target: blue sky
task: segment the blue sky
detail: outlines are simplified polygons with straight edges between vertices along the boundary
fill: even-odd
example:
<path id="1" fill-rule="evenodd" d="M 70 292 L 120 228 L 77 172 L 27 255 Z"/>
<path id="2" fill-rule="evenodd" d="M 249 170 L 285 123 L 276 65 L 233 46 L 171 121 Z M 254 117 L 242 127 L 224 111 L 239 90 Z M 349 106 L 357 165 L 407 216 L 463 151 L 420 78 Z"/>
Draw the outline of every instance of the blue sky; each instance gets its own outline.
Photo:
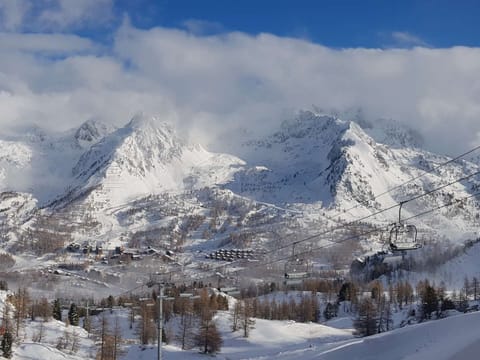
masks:
<path id="1" fill-rule="evenodd" d="M 252 132 L 269 133 L 300 110 L 315 108 L 337 113 L 361 108 L 367 118 L 392 118 L 412 127 L 424 135 L 427 147 L 433 151 L 454 154 L 480 143 L 480 27 L 476 24 L 480 14 L 479 0 L 391 0 L 258 1 L 245 0 L 0 0 L 0 126 L 11 131 L 34 124 L 56 130 L 65 130 L 93 118 L 119 127 L 139 112 L 152 113 L 182 129 L 204 144 L 231 139 L 230 134 L 241 126 Z"/>
<path id="2" fill-rule="evenodd" d="M 206 26 L 206 31 L 240 31 L 252 34 L 267 32 L 282 36 L 301 37 L 331 47 L 398 47 L 425 44 L 434 47 L 449 47 L 457 45 L 478 46 L 480 41 L 480 28 L 478 24 L 480 12 L 480 2 L 475 0 L 362 0 L 325 0 L 321 1 L 307 0 L 294 1 L 282 0 L 272 0 L 255 1 L 250 0 L 234 1 L 210 0 L 198 1 L 193 0 L 157 1 L 142 0 L 134 1 L 122 0 L 116 3 L 116 14 L 128 13 L 134 25 L 144 29 L 155 26 L 182 27 L 189 19 L 209 22 L 212 26 Z M 403 38 L 394 34 L 406 34 Z"/>
<path id="3" fill-rule="evenodd" d="M 316 43 L 335 48 L 358 47 L 376 48 L 405 47 L 418 45 L 442 48 L 456 46 L 478 46 L 480 41 L 480 28 L 477 23 L 480 16 L 480 2 L 475 0 L 402 0 L 250 0 L 114 0 L 0 0 L 0 13 L 8 14 L 9 19 L 1 18 L 0 27 L 19 30 L 18 26 L 9 28 L 8 24 L 15 21 L 15 13 L 25 13 L 20 29 L 27 32 L 58 31 L 69 31 L 101 41 L 108 41 L 127 15 L 134 26 L 143 29 L 149 29 L 153 27 L 183 28 L 208 34 L 237 31 L 250 34 L 269 33 L 284 37 L 304 38 Z M 92 21 L 81 21 L 80 15 L 88 15 Z M 40 14 L 47 9 L 49 14 Z M 97 14 L 87 14 L 92 10 Z"/>

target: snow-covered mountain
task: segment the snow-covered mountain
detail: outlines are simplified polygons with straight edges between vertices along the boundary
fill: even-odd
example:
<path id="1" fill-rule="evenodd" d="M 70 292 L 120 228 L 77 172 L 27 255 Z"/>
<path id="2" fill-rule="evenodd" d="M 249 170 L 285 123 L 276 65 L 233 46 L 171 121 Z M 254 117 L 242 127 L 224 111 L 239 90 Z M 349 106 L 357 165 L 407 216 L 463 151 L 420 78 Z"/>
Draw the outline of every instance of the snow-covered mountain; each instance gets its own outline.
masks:
<path id="1" fill-rule="evenodd" d="M 170 125 L 163 123 L 158 119 L 139 115 L 131 120 L 127 125 L 109 134 L 88 149 L 80 158 L 72 169 L 73 181 L 66 195 L 56 200 L 53 204 L 57 206 L 68 203 L 88 194 L 108 206 L 123 204 L 145 196 L 167 192 L 181 192 L 228 181 L 237 167 L 243 164 L 241 160 L 230 155 L 210 153 L 199 144 L 189 145 L 179 138 Z"/>
<path id="2" fill-rule="evenodd" d="M 439 164 L 448 161 L 447 157 L 433 154 L 416 146 L 419 142 L 413 132 L 391 121 L 381 120 L 367 132 L 355 122 L 342 120 L 331 116 L 319 115 L 312 112 L 302 112 L 295 120 L 282 123 L 278 131 L 269 137 L 244 143 L 249 149 L 249 163 L 257 162 L 257 166 L 238 173 L 235 182 L 228 187 L 234 191 L 265 202 L 289 204 L 295 203 L 305 206 L 321 203 L 324 209 L 340 213 L 355 206 L 355 210 L 343 217 L 348 221 L 386 208 L 478 170 L 478 166 L 472 163 L 461 161 L 437 168 Z M 478 184 L 478 180 L 470 179 L 465 183 L 459 183 L 405 206 L 405 215 L 412 215 L 426 209 L 440 205 L 450 198 L 469 196 Z M 392 219 L 396 219 L 393 213 L 385 213 L 382 217 L 373 218 L 372 222 Z M 471 199 L 472 212 L 463 216 L 471 217 L 477 204 Z M 398 185 L 418 177 L 418 179 L 398 189 Z M 427 171 L 431 173 L 422 176 Z"/>
<path id="3" fill-rule="evenodd" d="M 368 121 L 358 116 L 354 117 L 358 122 L 316 112 L 303 111 L 296 118 L 284 122 L 268 136 L 246 140 L 242 148 L 243 160 L 233 155 L 209 152 L 198 144 L 189 144 L 176 133 L 173 127 L 154 117 L 138 115 L 122 128 L 114 129 L 91 120 L 66 133 L 50 135 L 37 129 L 30 134 L 3 140 L 0 155 L 0 165 L 3 191 L 31 193 L 29 204 L 37 200 L 45 212 L 54 215 L 58 213 L 79 223 L 89 218 L 89 226 L 79 236 L 88 237 L 93 228 L 97 237 L 118 243 L 131 236 L 131 228 L 160 232 L 176 231 L 193 244 L 200 236 L 197 228 L 223 242 L 233 233 L 248 232 L 250 242 L 276 229 L 300 226 L 305 233 L 315 232 L 334 221 L 351 221 L 368 215 L 478 171 L 478 164 L 462 160 L 436 168 L 449 159 L 421 149 L 422 140 L 415 132 L 391 120 Z M 465 180 L 406 204 L 402 213 L 405 218 L 439 207 L 455 199 L 468 198 L 458 205 L 446 208 L 414 220 L 428 237 L 441 233 L 456 239 L 476 237 L 475 219 L 479 206 L 474 194 L 479 185 L 478 176 Z M 369 223 L 380 225 L 390 224 L 398 218 L 397 209 L 368 218 Z M 397 186 L 413 178 L 417 178 L 402 187 Z M 12 174 L 21 180 L 12 183 Z"/>

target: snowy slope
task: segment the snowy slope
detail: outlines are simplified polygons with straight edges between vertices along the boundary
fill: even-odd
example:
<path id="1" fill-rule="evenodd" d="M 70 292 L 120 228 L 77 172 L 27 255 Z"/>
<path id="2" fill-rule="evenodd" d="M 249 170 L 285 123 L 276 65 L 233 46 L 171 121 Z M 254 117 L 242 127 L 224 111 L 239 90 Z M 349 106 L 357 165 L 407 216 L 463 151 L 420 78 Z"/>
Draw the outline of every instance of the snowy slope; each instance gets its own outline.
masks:
<path id="1" fill-rule="evenodd" d="M 37 321 L 29 322 L 27 327 L 26 332 L 18 345 L 14 346 L 12 359 L 15 360 L 63 360 L 67 359 L 76 360 L 84 360 L 95 359 L 95 350 L 94 341 L 83 328 L 76 326 L 68 326 L 63 322 L 55 320 L 44 321 Z M 59 341 L 63 336 L 69 338 L 69 345 L 65 348 L 57 349 Z M 34 342 L 33 340 L 39 333 L 41 326 L 44 334 L 41 342 Z M 73 339 L 75 336 L 77 349 L 73 348 Z"/>
<path id="2" fill-rule="evenodd" d="M 11 192 L 2 192 L 0 195 L 0 222 L 3 227 L 2 240 L 7 241 L 9 231 L 14 230 L 20 225 L 24 224 L 33 218 L 38 213 L 37 205 L 37 201 L 33 198 L 31 194 Z"/>
<path id="3" fill-rule="evenodd" d="M 480 336 L 477 331 L 480 324 L 480 312 L 459 315 L 409 326 L 366 338 L 354 338 L 350 330 L 344 330 L 314 323 L 302 324 L 291 321 L 274 321 L 255 319 L 255 324 L 248 338 L 244 338 L 240 331 L 232 333 L 230 327 L 230 318 L 228 312 L 219 312 L 215 318 L 224 342 L 221 351 L 214 356 L 219 359 L 241 360 L 246 359 L 267 360 L 271 359 L 298 360 L 323 359 L 342 360 L 352 359 L 361 360 L 389 359 L 398 360 L 402 359 L 445 360 L 475 359 L 480 349 Z M 116 310 L 107 316 L 111 324 L 115 318 L 120 319 L 124 339 L 130 344 L 122 359 L 126 360 L 155 358 L 157 349 L 155 345 L 143 346 L 136 344 L 137 336 L 128 326 L 128 310 Z M 163 346 L 163 353 L 166 359 L 203 359 L 206 355 L 198 353 L 198 349 L 181 350 L 172 336 L 171 343 Z M 166 330 L 169 334 L 175 334 L 175 328 L 167 323 Z"/>
<path id="4" fill-rule="evenodd" d="M 95 359 L 95 348 L 94 341 L 83 328 L 76 326 L 68 326 L 63 322 L 51 319 L 46 321 L 39 319 L 35 321 L 28 319 L 24 325 L 20 327 L 18 340 L 14 342 L 11 360 L 63 360 L 67 359 L 76 360 L 80 360 Z M 0 290 L 0 313 L 5 314 L 4 309 L 6 305 L 10 307 L 10 316 L 12 316 L 12 305 L 7 302 L 7 296 L 10 292 Z M 63 347 L 57 346 L 62 338 L 68 338 L 68 347 Z M 36 340 L 40 337 L 40 341 Z M 75 343 L 72 339 L 75 338 Z"/>
<path id="5" fill-rule="evenodd" d="M 411 326 L 374 336 L 347 342 L 330 350 L 316 353 L 311 355 L 300 356 L 301 359 L 308 359 L 321 358 L 327 360 L 366 359 L 407 359 L 412 360 L 417 359 L 427 360 L 472 359 L 477 357 L 480 349 L 480 336 L 477 329 L 480 324 L 480 313 L 477 312 Z M 285 356 L 284 359 L 293 359 L 294 357 Z"/>
<path id="6" fill-rule="evenodd" d="M 418 261 L 432 257 L 449 251 L 456 256 L 450 256 L 440 263 L 435 266 L 429 266 L 426 268 L 421 268 L 410 272 L 406 271 L 402 271 L 402 276 L 411 283 L 417 283 L 426 279 L 438 285 L 443 283 L 447 289 L 454 289 L 459 292 L 464 286 L 464 282 L 466 277 L 470 279 L 474 277 L 480 278 L 480 265 L 478 260 L 480 256 L 480 243 L 477 242 L 471 246 L 468 246 L 460 250 L 446 247 L 439 243 L 432 247 L 428 247 L 417 251 L 413 257 Z"/>
<path id="7" fill-rule="evenodd" d="M 230 316 L 229 312 L 219 311 L 215 317 L 218 328 L 222 334 L 223 344 L 221 352 L 214 356 L 219 359 L 239 360 L 244 359 L 272 359 L 284 353 L 299 351 L 315 346 L 328 347 L 332 344 L 352 338 L 351 330 L 338 329 L 318 324 L 303 324 L 290 321 L 274 321 L 255 319 L 255 325 L 248 338 L 244 338 L 240 331 L 232 333 Z M 129 328 L 129 314 L 127 310 L 114 309 L 113 313 L 106 314 L 108 321 L 113 324 L 116 319 L 120 319 L 123 337 L 130 345 L 122 359 L 127 360 L 135 359 L 144 360 L 155 358 L 157 350 L 155 345 L 143 346 L 138 345 L 138 336 L 135 331 Z M 199 353 L 197 347 L 190 350 L 181 350 L 174 336 L 176 330 L 173 324 L 169 322 L 165 326 L 171 340 L 169 344 L 163 346 L 163 353 L 166 359 L 204 359 L 206 355 Z"/>
<path id="8" fill-rule="evenodd" d="M 462 314 L 408 326 L 366 338 L 354 338 L 350 329 L 342 329 L 314 323 L 297 323 L 293 321 L 275 321 L 255 319 L 255 324 L 248 338 L 243 337 L 241 331 L 231 332 L 231 321 L 229 312 L 219 311 L 214 318 L 224 341 L 221 350 L 215 357 L 222 360 L 261 359 L 308 360 L 312 359 L 341 360 L 353 359 L 362 360 L 388 359 L 397 360 L 403 359 L 444 360 L 476 359 L 480 348 L 480 336 L 477 331 L 480 324 L 480 312 Z M 25 329 L 20 340 L 14 344 L 12 360 L 94 359 L 96 350 L 94 334 L 89 336 L 81 327 L 66 326 L 63 322 L 52 320 L 46 322 L 27 319 Z M 117 321 L 121 333 L 123 354 L 119 359 L 128 360 L 154 359 L 158 350 L 155 345 L 140 345 L 135 327 L 140 324 L 138 316 L 130 329 L 130 310 L 126 308 L 115 308 L 104 313 L 110 328 L 114 327 Z M 175 337 L 176 329 L 173 320 L 166 323 L 166 330 L 171 342 L 163 347 L 163 354 L 166 359 L 204 359 L 206 355 L 199 353 L 197 348 L 182 351 Z M 78 341 L 78 350 L 72 351 L 71 347 L 60 349 L 56 348 L 60 338 L 68 336 L 71 342 L 74 335 Z M 2 291 L 0 295 L 0 311 L 3 309 L 6 293 Z M 103 314 L 92 318 L 94 326 L 98 326 Z M 41 341 L 35 343 L 32 339 L 39 336 L 41 327 L 43 334 Z"/>
<path id="9" fill-rule="evenodd" d="M 8 175 L 20 172 L 30 164 L 33 155 L 32 153 L 32 149 L 25 145 L 25 144 L 13 141 L 0 140 L 0 189 L 4 190 L 10 186 L 12 182 L 12 178 Z"/>

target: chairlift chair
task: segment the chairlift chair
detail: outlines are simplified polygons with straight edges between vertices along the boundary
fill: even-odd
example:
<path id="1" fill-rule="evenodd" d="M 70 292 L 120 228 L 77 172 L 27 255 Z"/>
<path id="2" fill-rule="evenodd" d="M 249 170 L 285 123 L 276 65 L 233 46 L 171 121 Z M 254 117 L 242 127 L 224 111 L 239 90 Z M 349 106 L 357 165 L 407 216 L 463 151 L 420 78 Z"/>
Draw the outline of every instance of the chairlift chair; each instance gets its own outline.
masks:
<path id="1" fill-rule="evenodd" d="M 393 252 L 401 252 L 411 250 L 415 250 L 421 248 L 422 246 L 417 240 L 417 229 L 415 225 L 409 224 L 402 222 L 401 217 L 401 210 L 404 203 L 405 202 L 401 202 L 399 206 L 399 216 L 398 223 L 393 224 L 390 233 L 389 242 L 390 250 Z"/>
<path id="2" fill-rule="evenodd" d="M 287 283 L 300 282 L 304 279 L 310 277 L 308 262 L 304 259 L 297 258 L 295 255 L 295 242 L 293 246 L 291 259 L 287 260 L 285 264 L 284 275 Z"/>

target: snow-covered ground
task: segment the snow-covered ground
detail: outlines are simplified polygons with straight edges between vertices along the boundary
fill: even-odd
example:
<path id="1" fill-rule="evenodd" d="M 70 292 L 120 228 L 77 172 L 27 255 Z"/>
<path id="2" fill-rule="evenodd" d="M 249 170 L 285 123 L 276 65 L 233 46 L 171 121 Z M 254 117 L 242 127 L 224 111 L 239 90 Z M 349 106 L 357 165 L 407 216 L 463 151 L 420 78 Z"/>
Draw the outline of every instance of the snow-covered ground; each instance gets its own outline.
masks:
<path id="1" fill-rule="evenodd" d="M 240 332 L 230 333 L 228 314 L 221 311 L 216 317 L 224 339 L 224 344 L 221 351 L 215 358 L 236 360 L 245 359 L 283 359 L 287 360 L 302 359 L 360 360 L 367 359 L 407 359 L 442 360 L 473 359 L 470 354 L 477 354 L 480 349 L 480 335 L 478 331 L 480 324 L 480 312 L 454 316 L 447 318 L 409 326 L 367 338 L 354 338 L 350 329 L 339 329 L 318 324 L 302 324 L 289 321 L 272 321 L 257 319 L 255 325 L 248 338 L 243 338 Z M 204 359 L 209 357 L 194 350 L 184 351 L 173 345 L 167 345 L 163 347 L 164 359 Z M 124 356 L 124 360 L 145 360 L 155 358 L 157 349 L 153 346 L 144 348 L 134 344 Z M 329 323 L 331 325 L 349 323 L 349 319 L 338 319 Z"/>
<path id="2" fill-rule="evenodd" d="M 312 359 L 339 360 L 365 359 L 445 360 L 476 359 L 480 350 L 480 312 L 461 314 L 453 312 L 451 317 L 407 326 L 388 332 L 365 338 L 357 338 L 352 335 L 352 321 L 348 316 L 334 319 L 325 324 L 311 323 L 297 323 L 293 321 L 274 321 L 257 319 L 248 339 L 243 337 L 241 331 L 231 332 L 229 311 L 219 311 L 215 319 L 223 339 L 222 349 L 215 357 L 222 360 L 261 359 L 307 360 Z M 13 360 L 34 360 L 95 359 L 97 338 L 80 327 L 65 325 L 62 321 L 51 320 L 46 322 L 38 321 L 27 321 L 19 339 L 14 345 Z M 115 308 L 105 312 L 109 327 L 114 328 L 116 320 L 122 333 L 123 353 L 119 359 L 130 360 L 147 360 L 156 358 L 157 349 L 155 345 L 142 346 L 138 344 L 138 336 L 134 327 L 130 328 L 129 310 L 124 308 Z M 205 359 L 211 356 L 201 354 L 197 349 L 181 350 L 176 341 L 163 346 L 164 359 Z M 0 309 L 3 313 L 7 293 L 0 290 Z M 68 338 L 69 345 L 65 347 L 58 346 L 61 338 Z M 102 314 L 92 319 L 94 324 L 99 321 Z M 173 332 L 172 326 L 167 323 L 166 330 Z M 41 341 L 36 341 L 41 334 Z"/>
<path id="3" fill-rule="evenodd" d="M 313 354 L 306 354 L 296 358 L 309 359 L 319 358 L 328 360 L 361 359 L 390 359 L 427 360 L 474 359 L 478 358 L 480 347 L 480 335 L 478 331 L 480 324 L 480 313 L 476 312 L 446 318 L 414 325 L 366 338 L 347 341 L 327 351 L 317 351 Z M 294 359 L 288 356 L 284 359 Z M 477 355 L 471 357 L 472 353 Z"/>

